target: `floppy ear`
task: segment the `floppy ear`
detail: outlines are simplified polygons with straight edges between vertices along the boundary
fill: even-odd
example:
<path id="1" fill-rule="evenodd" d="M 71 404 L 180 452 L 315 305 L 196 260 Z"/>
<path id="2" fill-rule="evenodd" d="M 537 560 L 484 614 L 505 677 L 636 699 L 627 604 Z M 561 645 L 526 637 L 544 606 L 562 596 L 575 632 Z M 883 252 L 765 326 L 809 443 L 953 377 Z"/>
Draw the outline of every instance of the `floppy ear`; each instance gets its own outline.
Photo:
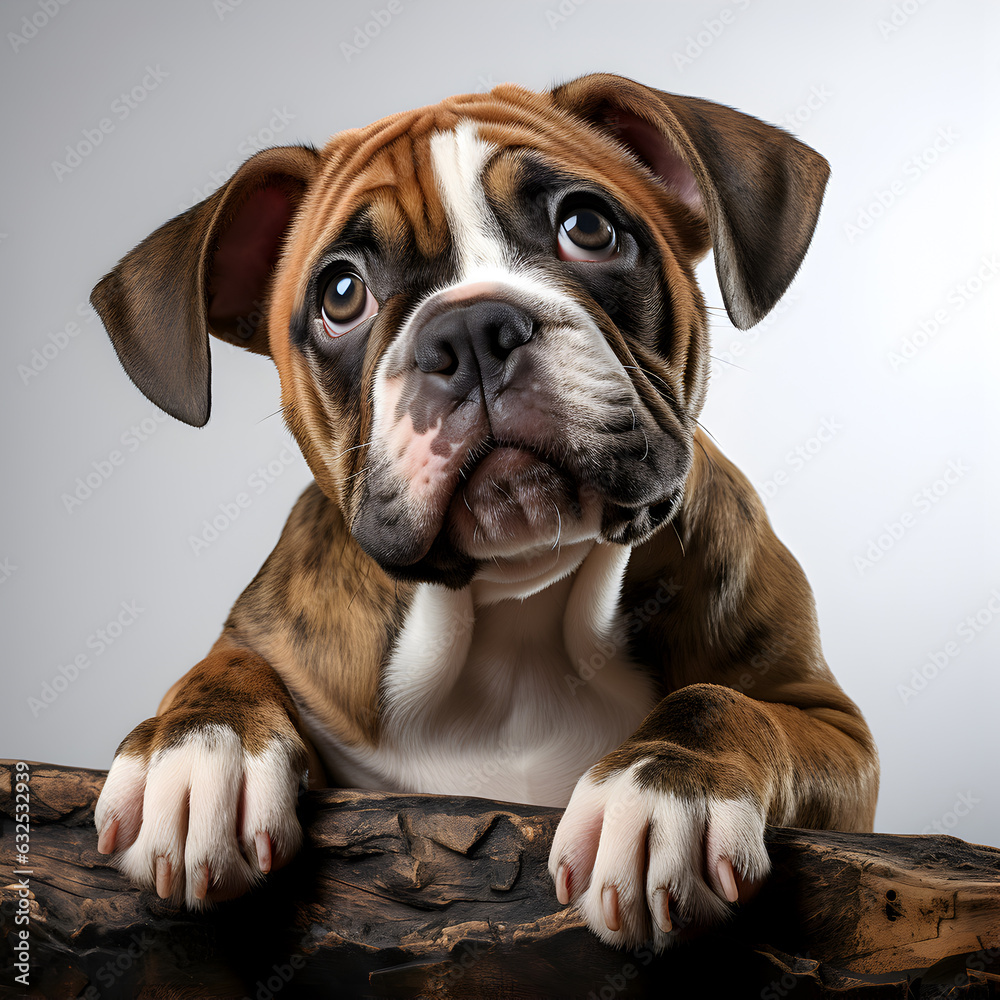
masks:
<path id="1" fill-rule="evenodd" d="M 260 354 L 269 354 L 266 308 L 271 276 L 281 251 L 283 238 L 320 161 L 314 149 L 295 146 L 267 149 L 250 158 L 215 194 L 162 226 L 131 251 L 95 286 L 90 299 L 105 325 L 123 367 L 140 390 L 160 408 L 195 427 L 206 424 L 211 408 L 209 333 Z"/>
<path id="2" fill-rule="evenodd" d="M 760 321 L 772 308 L 793 279 L 810 243 L 830 169 L 824 158 L 786 132 L 730 108 L 703 100 L 664 93 L 615 75 L 593 73 L 556 88 L 552 93 L 554 103 L 611 135 L 649 167 L 663 184 L 707 219 L 715 251 L 716 268 L 727 310 L 736 326 L 745 329 Z"/>

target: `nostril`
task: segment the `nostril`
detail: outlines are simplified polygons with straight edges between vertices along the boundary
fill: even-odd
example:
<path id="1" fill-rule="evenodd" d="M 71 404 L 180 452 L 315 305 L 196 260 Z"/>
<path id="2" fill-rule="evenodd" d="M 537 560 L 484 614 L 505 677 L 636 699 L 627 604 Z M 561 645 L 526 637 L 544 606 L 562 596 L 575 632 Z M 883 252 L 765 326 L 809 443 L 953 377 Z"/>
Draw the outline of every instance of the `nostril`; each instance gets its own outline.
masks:
<path id="1" fill-rule="evenodd" d="M 509 353 L 518 347 L 528 343 L 534 335 L 534 321 L 524 313 L 517 313 L 498 325 L 495 337 L 495 342 L 502 351 Z"/>
<path id="2" fill-rule="evenodd" d="M 425 373 L 437 373 L 450 376 L 457 372 L 458 364 L 456 353 L 449 343 L 441 341 L 426 341 L 418 344 L 415 357 L 419 369 Z"/>

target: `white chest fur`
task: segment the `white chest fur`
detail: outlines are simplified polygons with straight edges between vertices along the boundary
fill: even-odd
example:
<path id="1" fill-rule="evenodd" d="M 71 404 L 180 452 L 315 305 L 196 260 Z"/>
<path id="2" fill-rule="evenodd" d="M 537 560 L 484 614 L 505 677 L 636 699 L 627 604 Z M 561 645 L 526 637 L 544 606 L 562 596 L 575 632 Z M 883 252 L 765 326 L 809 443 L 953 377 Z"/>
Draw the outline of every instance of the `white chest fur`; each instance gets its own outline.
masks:
<path id="1" fill-rule="evenodd" d="M 377 748 L 350 749 L 319 733 L 311 733 L 336 783 L 391 790 L 473 795 L 542 805 L 563 806 L 584 770 L 630 735 L 656 702 L 652 680 L 629 661 L 617 614 L 618 597 L 629 552 L 623 547 L 588 542 L 562 554 L 557 567 L 533 576 L 530 583 L 482 579 L 460 592 L 429 584 L 420 585 L 383 681 L 384 723 Z"/>

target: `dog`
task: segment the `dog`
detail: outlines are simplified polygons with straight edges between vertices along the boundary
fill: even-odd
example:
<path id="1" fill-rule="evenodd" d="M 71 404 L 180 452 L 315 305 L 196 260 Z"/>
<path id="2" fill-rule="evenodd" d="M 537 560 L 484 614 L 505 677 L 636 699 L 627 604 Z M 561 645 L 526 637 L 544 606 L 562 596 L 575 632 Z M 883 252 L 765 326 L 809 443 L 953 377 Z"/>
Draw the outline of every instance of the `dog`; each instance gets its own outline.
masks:
<path id="1" fill-rule="evenodd" d="M 92 297 L 127 374 L 155 405 L 189 425 L 204 426 L 210 411 L 209 334 L 272 358 L 280 375 L 282 413 L 316 479 L 299 498 L 275 548 L 234 606 L 213 649 L 120 744 L 96 810 L 99 845 L 134 882 L 193 908 L 241 894 L 300 848 L 297 793 L 303 783 L 486 797 L 565 808 L 550 851 L 550 870 L 559 902 L 576 904 L 591 929 L 610 945 L 664 948 L 677 939 L 677 921 L 714 925 L 767 876 L 764 824 L 871 831 L 878 784 L 877 750 L 862 716 L 824 663 L 811 591 L 799 565 L 774 535 L 756 491 L 697 424 L 708 384 L 708 314 L 693 271 L 711 245 L 727 313 L 743 329 L 764 318 L 794 278 L 813 235 L 829 171 L 825 159 L 786 132 L 723 105 L 662 92 L 618 76 L 593 73 L 540 94 L 507 84 L 335 134 L 322 149 L 286 146 L 256 153 L 217 192 L 147 237 L 98 283 Z"/>

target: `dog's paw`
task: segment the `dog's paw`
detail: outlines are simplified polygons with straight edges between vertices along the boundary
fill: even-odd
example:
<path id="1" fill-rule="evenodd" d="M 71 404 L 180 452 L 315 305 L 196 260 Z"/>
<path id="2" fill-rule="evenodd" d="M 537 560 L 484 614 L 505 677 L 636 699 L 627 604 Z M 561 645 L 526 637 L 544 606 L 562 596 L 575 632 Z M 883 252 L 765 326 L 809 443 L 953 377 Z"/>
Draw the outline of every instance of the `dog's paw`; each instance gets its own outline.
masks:
<path id="1" fill-rule="evenodd" d="M 99 853 L 114 853 L 113 863 L 138 886 L 155 890 L 159 896 L 195 908 L 244 893 L 267 872 L 288 862 L 301 845 L 302 831 L 296 815 L 297 792 L 306 768 L 306 750 L 294 728 L 278 734 L 266 730 L 250 744 L 228 725 L 175 717 L 169 712 L 139 725 L 120 746 L 95 810 Z"/>
<path id="2" fill-rule="evenodd" d="M 752 797 L 729 799 L 667 792 L 648 781 L 650 761 L 642 760 L 596 781 L 593 768 L 579 780 L 556 832 L 548 863 L 560 903 L 576 903 L 589 926 L 606 943 L 629 948 L 648 942 L 657 952 L 671 944 L 682 927 L 715 925 L 729 916 L 732 903 L 749 896 L 770 870 L 763 838 L 765 819 L 763 810 Z"/>

